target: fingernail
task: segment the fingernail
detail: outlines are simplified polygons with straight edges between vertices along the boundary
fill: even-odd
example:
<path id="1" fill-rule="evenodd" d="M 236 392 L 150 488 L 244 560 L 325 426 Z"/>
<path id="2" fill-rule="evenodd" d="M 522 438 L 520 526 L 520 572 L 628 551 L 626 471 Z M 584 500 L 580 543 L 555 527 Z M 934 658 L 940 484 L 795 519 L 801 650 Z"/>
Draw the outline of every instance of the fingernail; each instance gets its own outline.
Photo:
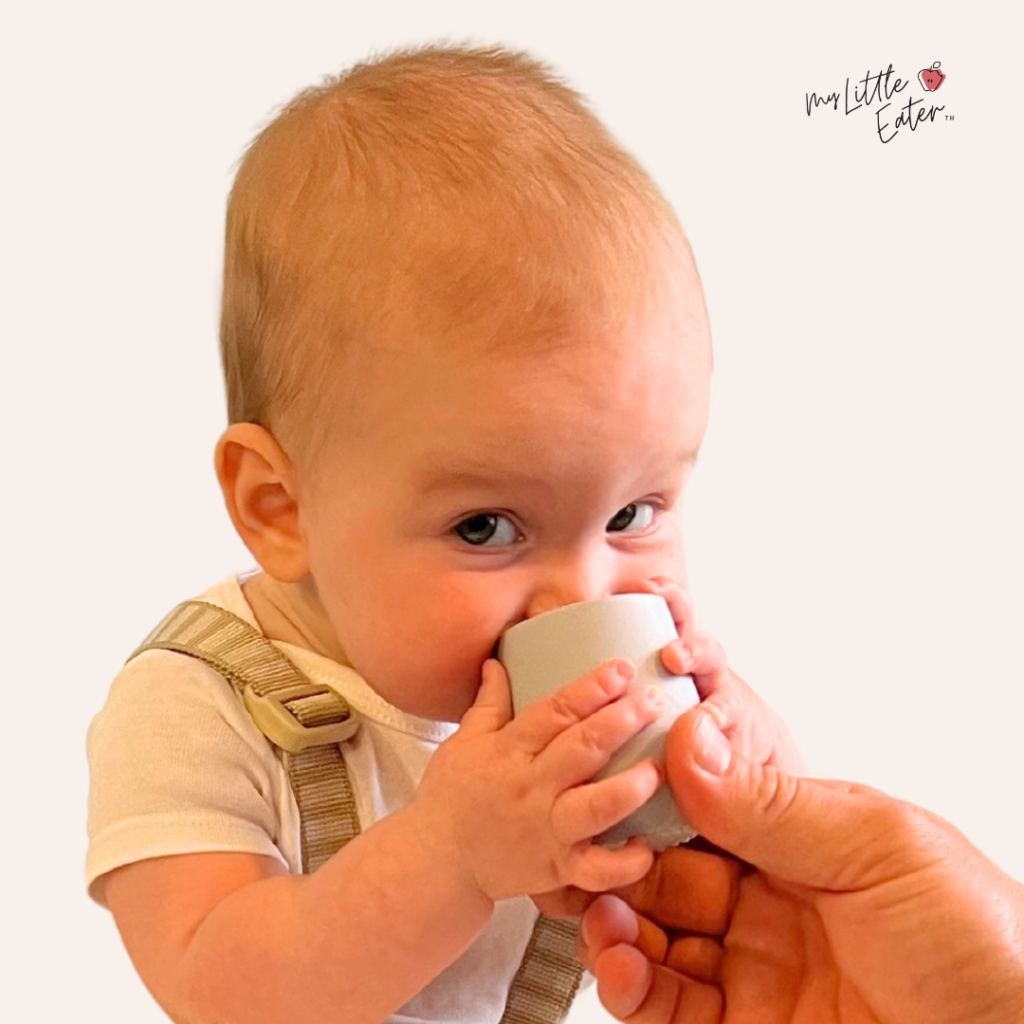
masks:
<path id="1" fill-rule="evenodd" d="M 648 685 L 644 691 L 644 697 L 647 704 L 654 709 L 663 710 L 667 704 L 666 694 L 661 687 L 654 685 Z"/>
<path id="2" fill-rule="evenodd" d="M 684 642 L 681 640 L 676 642 L 676 647 L 683 669 L 689 668 L 693 660 L 693 656 L 692 652 Z"/>
<path id="3" fill-rule="evenodd" d="M 731 763 L 732 753 L 730 745 L 710 715 L 703 711 L 697 727 L 694 740 L 694 759 L 699 767 L 706 772 L 716 776 L 724 773 Z"/>

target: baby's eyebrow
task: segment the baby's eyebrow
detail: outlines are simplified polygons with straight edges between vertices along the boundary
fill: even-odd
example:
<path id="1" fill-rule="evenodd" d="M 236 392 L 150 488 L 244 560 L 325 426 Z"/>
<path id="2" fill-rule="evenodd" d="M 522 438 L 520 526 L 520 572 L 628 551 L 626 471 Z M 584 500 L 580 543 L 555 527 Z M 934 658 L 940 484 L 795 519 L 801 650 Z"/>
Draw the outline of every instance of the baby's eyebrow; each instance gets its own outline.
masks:
<path id="1" fill-rule="evenodd" d="M 459 462 L 455 463 L 432 462 L 429 469 L 420 474 L 417 479 L 417 490 L 424 495 L 453 490 L 463 489 L 474 486 L 483 488 L 513 482 L 518 484 L 549 488 L 553 487 L 550 483 L 530 473 L 504 467 L 497 469 L 492 465 Z"/>
<path id="2" fill-rule="evenodd" d="M 450 462 L 430 460 L 429 467 L 417 477 L 416 488 L 422 496 L 473 487 L 484 488 L 512 484 L 542 489 L 554 494 L 555 484 L 531 473 L 508 467 L 495 468 L 493 464 L 473 462 Z M 674 454 L 662 467 L 662 472 L 678 471 L 691 467 L 697 462 L 698 452 L 688 449 Z"/>

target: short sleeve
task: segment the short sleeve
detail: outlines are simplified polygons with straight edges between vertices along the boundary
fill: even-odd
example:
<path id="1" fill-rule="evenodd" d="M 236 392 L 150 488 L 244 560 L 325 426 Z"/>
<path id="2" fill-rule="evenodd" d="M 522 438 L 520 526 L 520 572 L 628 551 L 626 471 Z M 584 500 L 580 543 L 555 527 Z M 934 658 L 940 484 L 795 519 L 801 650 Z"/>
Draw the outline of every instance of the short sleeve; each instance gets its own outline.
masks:
<path id="1" fill-rule="evenodd" d="M 101 877 L 114 868 L 143 859 L 176 854 L 218 851 L 250 852 L 274 857 L 294 873 L 301 873 L 288 833 L 289 806 L 295 805 L 283 766 L 249 717 L 230 683 L 196 658 L 153 649 L 130 661 L 113 681 L 106 703 L 88 728 L 87 751 L 90 773 L 86 875 L 89 896 L 105 908 Z"/>

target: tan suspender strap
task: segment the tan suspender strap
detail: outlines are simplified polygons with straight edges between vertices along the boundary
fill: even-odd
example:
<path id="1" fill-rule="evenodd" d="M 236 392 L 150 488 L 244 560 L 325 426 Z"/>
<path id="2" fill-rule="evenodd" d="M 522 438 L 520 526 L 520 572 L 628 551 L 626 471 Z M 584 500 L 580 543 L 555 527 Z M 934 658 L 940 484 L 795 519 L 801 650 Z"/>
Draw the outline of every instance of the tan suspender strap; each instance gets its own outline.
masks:
<path id="1" fill-rule="evenodd" d="M 500 1024 L 556 1024 L 566 1016 L 577 991 L 583 970 L 575 955 L 576 941 L 579 923 L 576 919 L 557 920 L 541 915 L 536 923 L 521 964 L 514 979 Z"/>
<path id="2" fill-rule="evenodd" d="M 358 815 L 340 744 L 353 736 L 359 722 L 342 696 L 309 680 L 274 644 L 242 619 L 224 609 L 202 601 L 186 601 L 174 608 L 131 655 L 128 661 L 151 648 L 169 650 L 198 658 L 226 678 L 240 694 L 255 723 L 268 740 L 283 750 L 283 759 L 300 813 L 303 873 L 312 873 L 359 833 Z M 578 920 L 554 920 L 541 915 L 536 923 L 521 964 L 511 986 L 501 1024 L 558 1024 L 567 1015 L 583 971 L 575 955 Z"/>
<path id="3" fill-rule="evenodd" d="M 177 606 L 149 635 L 128 660 L 149 649 L 164 649 L 196 657 L 225 677 L 242 696 L 247 709 L 266 738 L 283 750 L 283 763 L 289 777 L 300 813 L 301 850 L 303 873 L 311 873 L 359 832 L 358 816 L 346 766 L 338 744 L 352 736 L 359 723 L 344 699 L 334 692 L 307 679 L 281 651 L 246 622 L 223 608 L 201 601 L 188 601 Z"/>

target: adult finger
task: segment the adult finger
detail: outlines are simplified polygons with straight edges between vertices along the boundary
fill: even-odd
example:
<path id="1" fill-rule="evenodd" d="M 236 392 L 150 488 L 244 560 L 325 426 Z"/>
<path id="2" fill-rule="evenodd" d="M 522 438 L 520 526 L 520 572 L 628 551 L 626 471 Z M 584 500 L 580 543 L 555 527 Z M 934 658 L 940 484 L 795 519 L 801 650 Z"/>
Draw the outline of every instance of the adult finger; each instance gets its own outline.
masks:
<path id="1" fill-rule="evenodd" d="M 663 965 L 696 980 L 711 984 L 720 984 L 722 979 L 722 965 L 724 957 L 724 948 L 720 942 L 707 936 L 689 935 L 673 939 L 666 953 Z"/>
<path id="2" fill-rule="evenodd" d="M 770 874 L 790 883 L 830 891 L 849 891 L 868 887 L 930 864 L 938 856 L 913 841 L 920 831 L 908 827 L 908 806 L 864 786 L 792 776 L 771 765 L 763 765 L 734 751 L 711 714 L 698 710 L 677 719 L 666 740 L 666 767 L 669 783 L 682 814 L 703 836 Z"/>
<path id="3" fill-rule="evenodd" d="M 690 849 L 686 846 L 675 846 L 665 850 L 657 856 L 651 871 L 638 882 L 616 890 L 616 894 L 641 914 L 668 929 L 722 936 L 727 930 L 732 908 L 737 898 L 743 865 L 733 858 Z"/>
<path id="4" fill-rule="evenodd" d="M 619 1020 L 631 1024 L 721 1024 L 723 1009 L 722 993 L 718 988 L 686 977 L 666 967 L 651 963 L 639 950 L 629 945 L 617 945 L 599 954 L 595 961 L 594 974 L 597 980 L 599 998 L 606 1010 Z"/>
<path id="5" fill-rule="evenodd" d="M 639 915 L 620 898 L 607 892 L 593 898 L 583 914 L 578 935 L 577 951 L 580 959 L 588 969 L 592 971 L 597 954 L 620 943 L 626 943 L 636 946 L 647 959 L 661 964 L 668 952 L 668 938 L 665 932 L 652 922 Z"/>

